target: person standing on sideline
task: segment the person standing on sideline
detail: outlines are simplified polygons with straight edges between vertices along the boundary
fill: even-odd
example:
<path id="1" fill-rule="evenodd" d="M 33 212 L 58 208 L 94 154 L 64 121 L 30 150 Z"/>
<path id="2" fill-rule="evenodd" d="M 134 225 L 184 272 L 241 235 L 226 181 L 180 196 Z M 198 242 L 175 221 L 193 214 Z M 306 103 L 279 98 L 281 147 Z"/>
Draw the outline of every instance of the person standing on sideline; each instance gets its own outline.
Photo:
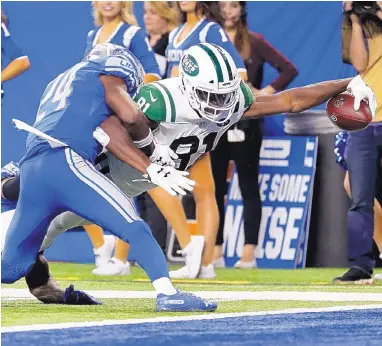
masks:
<path id="1" fill-rule="evenodd" d="M 372 276 L 375 263 L 372 252 L 374 228 L 374 199 L 377 194 L 377 171 L 381 159 L 380 155 L 382 148 L 382 21 L 382 1 L 377 1 L 374 8 L 376 12 L 364 13 L 363 2 L 344 2 L 344 22 L 343 33 L 350 32 L 349 43 L 346 39 L 346 35 L 343 36 L 343 47 L 348 45 L 349 53 L 349 60 L 362 77 L 366 84 L 374 91 L 377 101 L 377 111 L 372 123 L 363 131 L 349 132 L 344 154 L 350 186 L 349 192 L 352 204 L 348 212 L 348 256 L 350 267 L 348 271 L 342 275 L 333 279 L 334 283 L 372 283 Z"/>

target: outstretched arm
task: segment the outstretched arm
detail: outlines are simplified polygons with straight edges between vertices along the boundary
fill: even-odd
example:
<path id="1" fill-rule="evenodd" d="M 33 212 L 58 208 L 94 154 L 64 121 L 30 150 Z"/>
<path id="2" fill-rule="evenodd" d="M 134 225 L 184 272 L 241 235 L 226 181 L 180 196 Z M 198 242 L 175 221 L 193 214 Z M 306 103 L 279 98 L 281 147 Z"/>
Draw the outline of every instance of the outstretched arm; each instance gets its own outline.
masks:
<path id="1" fill-rule="evenodd" d="M 321 104 L 332 97 L 346 90 L 348 85 L 352 79 L 348 79 L 329 81 L 310 85 L 303 87 L 291 89 L 272 95 L 260 95 L 256 96 L 254 101 L 248 110 L 244 114 L 245 117 L 260 117 L 282 113 L 294 113 L 301 112 Z"/>

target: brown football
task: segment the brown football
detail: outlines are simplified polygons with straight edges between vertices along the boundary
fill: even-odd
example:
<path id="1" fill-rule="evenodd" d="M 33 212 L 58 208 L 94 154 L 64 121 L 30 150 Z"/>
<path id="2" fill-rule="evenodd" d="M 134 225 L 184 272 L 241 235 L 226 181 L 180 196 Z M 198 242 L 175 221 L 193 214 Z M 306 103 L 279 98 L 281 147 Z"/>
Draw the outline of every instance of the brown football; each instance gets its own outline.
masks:
<path id="1" fill-rule="evenodd" d="M 358 111 L 354 111 L 354 96 L 347 92 L 336 95 L 327 102 L 326 109 L 327 114 L 332 123 L 338 127 L 344 130 L 349 131 L 356 131 L 361 130 L 365 128 L 369 125 L 372 120 L 372 115 L 369 107 L 367 103 L 363 100 Z"/>

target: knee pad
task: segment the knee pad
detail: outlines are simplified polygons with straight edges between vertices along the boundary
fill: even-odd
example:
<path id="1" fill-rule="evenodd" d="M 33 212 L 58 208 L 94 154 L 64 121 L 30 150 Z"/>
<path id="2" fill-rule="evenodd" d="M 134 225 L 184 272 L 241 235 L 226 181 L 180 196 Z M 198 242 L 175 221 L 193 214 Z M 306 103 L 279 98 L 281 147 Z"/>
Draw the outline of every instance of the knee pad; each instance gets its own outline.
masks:
<path id="1" fill-rule="evenodd" d="M 46 284 L 51 276 L 49 270 L 49 266 L 48 262 L 44 256 L 40 253 L 37 257 L 36 262 L 25 277 L 25 279 L 29 289 L 33 289 L 42 286 Z"/>

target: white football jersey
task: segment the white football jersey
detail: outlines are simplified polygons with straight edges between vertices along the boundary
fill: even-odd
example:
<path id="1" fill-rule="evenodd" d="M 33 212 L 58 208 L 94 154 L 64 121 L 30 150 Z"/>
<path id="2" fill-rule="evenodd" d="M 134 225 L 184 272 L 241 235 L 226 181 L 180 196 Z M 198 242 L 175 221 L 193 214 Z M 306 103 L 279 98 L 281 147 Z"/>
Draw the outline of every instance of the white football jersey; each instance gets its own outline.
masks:
<path id="1" fill-rule="evenodd" d="M 158 125 L 153 134 L 156 141 L 161 144 L 168 145 L 178 156 L 175 167 L 180 170 L 188 170 L 200 156 L 214 149 L 222 135 L 232 126 L 239 121 L 244 113 L 253 102 L 252 92 L 243 81 L 240 86 L 239 99 L 233 114 L 225 123 L 215 123 L 201 117 L 190 105 L 180 88 L 180 79 L 177 77 L 155 82 L 142 86 L 134 100 L 144 114 Z M 108 156 L 111 176 L 115 183 L 130 195 L 136 195 L 157 186 L 148 182 L 139 171 L 120 161 L 109 154 Z"/>

